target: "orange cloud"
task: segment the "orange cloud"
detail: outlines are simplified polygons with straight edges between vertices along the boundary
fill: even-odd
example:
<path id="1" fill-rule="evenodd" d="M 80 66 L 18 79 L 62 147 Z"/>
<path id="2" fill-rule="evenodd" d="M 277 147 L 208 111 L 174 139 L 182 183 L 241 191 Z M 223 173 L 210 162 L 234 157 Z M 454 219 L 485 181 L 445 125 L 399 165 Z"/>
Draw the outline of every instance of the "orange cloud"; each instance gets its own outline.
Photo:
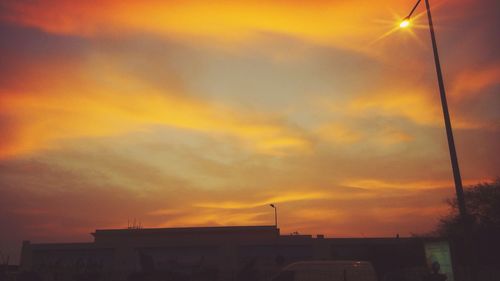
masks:
<path id="1" fill-rule="evenodd" d="M 417 190 L 421 190 L 432 189 L 454 185 L 453 181 L 449 180 L 432 180 L 410 181 L 398 181 L 400 182 L 382 180 L 378 179 L 355 179 L 351 180 L 346 180 L 341 184 L 346 186 L 363 188 L 369 190 L 383 190 L 398 189 Z M 481 179 L 467 179 L 462 181 L 464 185 L 470 185 L 475 184 L 479 182 L 485 182 Z"/>
<path id="2" fill-rule="evenodd" d="M 405 35 L 388 37 L 370 46 L 366 44 L 393 27 L 392 22 L 379 23 L 391 13 L 378 3 L 365 1 L 264 1 L 91 1 L 9 1 L 1 4 L 0 21 L 12 23 L 2 30 L 15 35 L 5 49 L 18 56 L 8 56 L 5 70 L 13 84 L 0 86 L 0 151 L 2 202 L 11 225 L 30 225 L 20 237 L 32 235 L 49 239 L 59 234 L 69 239 L 98 227 L 125 227 L 128 215 L 142 217 L 145 226 L 159 226 L 269 224 L 273 223 L 273 211 L 266 204 L 279 203 L 282 232 L 323 232 L 335 235 L 379 235 L 433 229 L 432 220 L 444 211 L 443 199 L 453 192 L 443 131 L 434 128 L 442 125 L 442 114 L 432 66 L 431 52 L 403 39 Z M 466 179 L 465 184 L 477 182 L 469 179 L 492 175 L 497 159 L 484 151 L 498 151 L 492 139 L 497 135 L 461 130 L 457 141 Z M 302 83 L 278 86 L 253 97 L 246 88 L 237 95 L 223 87 L 236 64 L 245 64 L 243 79 L 265 68 L 267 77 L 258 76 L 259 89 L 270 89 L 267 84 L 295 79 Z M 490 65 L 475 71 L 464 71 L 456 80 L 456 93 L 469 97 L 498 83 L 498 66 Z M 372 60 L 353 52 L 340 52 L 331 46 L 365 51 L 369 48 L 384 48 L 382 57 Z M 394 0 L 384 4 L 404 13 L 412 3 Z M 211 49 L 241 44 L 248 43 L 234 53 Z M 293 99 L 292 110 L 284 109 L 278 98 Z M 307 106 L 317 95 L 326 97 L 318 103 L 331 107 Z M 248 95 L 256 101 L 249 106 L 234 96 Z M 31 159 L 47 163 L 43 168 L 29 169 Z M 471 127 L 476 125 L 453 119 L 455 127 Z M 170 48 L 197 49 L 189 52 L 171 52 Z M 12 25 L 34 27 L 54 35 Z M 273 93 L 273 103 L 261 97 Z M 25 36 L 33 40 L 13 40 Z M 273 76 L 288 76 L 283 81 Z M 23 192 L 6 197 L 19 189 Z"/>
<path id="3" fill-rule="evenodd" d="M 482 93 L 482 90 L 492 86 L 500 84 L 500 64 L 496 64 L 482 68 L 473 70 L 467 70 L 460 72 L 454 80 L 453 87 L 452 96 L 453 98 L 460 99 L 468 97 L 475 96 Z"/>
<path id="4" fill-rule="evenodd" d="M 82 68 L 80 73 L 60 73 L 58 81 L 54 85 L 40 88 L 34 87 L 32 91 L 20 92 L 0 92 L 0 107 L 3 117 L 8 123 L 3 125 L 5 131 L 9 132 L 0 147 L 0 159 L 43 149 L 57 147 L 58 140 L 67 139 L 108 136 L 135 131 L 146 130 L 151 126 L 162 125 L 197 131 L 222 137 L 236 137 L 248 148 L 261 153 L 278 154 L 310 150 L 311 142 L 299 131 L 287 125 L 276 115 L 238 111 L 223 105 L 210 103 L 188 97 L 184 94 L 157 88 L 147 83 L 125 74 L 116 69 L 105 66 L 104 62 L 100 62 L 88 69 Z M 91 73 L 101 68 L 105 69 L 106 80 L 104 84 L 97 79 L 100 73 Z M 28 81 L 32 78 L 26 77 Z"/>
<path id="5" fill-rule="evenodd" d="M 297 201 L 303 201 L 319 199 L 328 199 L 331 195 L 326 193 L 318 192 L 290 192 L 272 197 L 260 201 L 250 202 L 224 201 L 213 202 L 199 203 L 195 204 L 195 207 L 207 208 L 220 209 L 244 209 L 253 208 L 261 206 L 266 206 L 272 203 L 281 203 Z"/>
<path id="6" fill-rule="evenodd" d="M 384 224 L 399 223 L 401 220 L 401 218 L 405 218 L 426 217 L 431 218 L 432 226 L 432 220 L 437 220 L 439 216 L 447 213 L 449 207 L 444 204 L 439 205 L 429 206 L 422 206 L 394 207 L 392 208 L 387 206 L 374 208 L 370 210 L 370 214 L 377 218 L 378 218 L 379 222 Z M 416 229 L 416 231 L 423 231 L 420 229 Z"/>
<path id="7" fill-rule="evenodd" d="M 419 125 L 428 125 L 433 126 L 440 125 L 442 121 L 439 104 L 429 98 L 427 94 L 423 91 L 413 90 L 392 90 L 386 93 L 359 97 L 351 102 L 348 109 L 351 114 L 368 116 L 372 114 L 384 116 L 403 117 Z"/>
<path id="8" fill-rule="evenodd" d="M 4 13 L 2 20 L 29 26 L 34 26 L 48 32 L 86 36 L 97 36 L 105 34 L 116 34 L 132 32 L 147 32 L 169 36 L 186 37 L 190 36 L 217 38 L 223 41 L 237 41 L 252 37 L 261 32 L 279 33 L 323 44 L 332 44 L 359 50 L 364 49 L 361 43 L 371 41 L 373 34 L 383 33 L 386 27 L 375 24 L 366 19 L 375 19 L 387 14 L 386 10 L 380 7 L 379 3 L 370 5 L 365 1 L 261 1 L 223 1 L 209 2 L 196 0 L 186 1 L 118 1 L 114 0 L 102 1 L 82 1 L 78 2 L 59 0 L 49 0 L 51 1 L 11 2 L 4 5 L 8 13 Z M 391 5 L 394 9 L 399 8 L 406 10 L 408 5 L 402 1 L 394 1 Z M 364 37 L 370 39 L 358 41 Z"/>
<path id="9" fill-rule="evenodd" d="M 269 213 L 259 212 L 246 213 L 226 212 L 222 212 L 218 210 L 208 210 L 198 210 L 194 212 L 187 213 L 181 216 L 159 223 L 157 227 L 168 227 L 191 226 L 210 226 L 219 225 L 223 226 L 238 225 L 271 225 L 272 223 L 271 217 Z M 266 220 L 261 217 L 268 215 L 269 219 Z"/>

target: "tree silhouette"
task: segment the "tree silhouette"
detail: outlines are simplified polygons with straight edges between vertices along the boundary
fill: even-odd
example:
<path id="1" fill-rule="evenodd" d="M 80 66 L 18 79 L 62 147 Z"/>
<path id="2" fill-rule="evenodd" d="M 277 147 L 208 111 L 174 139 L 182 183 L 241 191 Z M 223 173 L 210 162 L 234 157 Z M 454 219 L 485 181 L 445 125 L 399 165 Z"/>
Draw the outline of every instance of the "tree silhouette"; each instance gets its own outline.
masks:
<path id="1" fill-rule="evenodd" d="M 480 183 L 465 189 L 464 196 L 470 224 L 473 234 L 498 234 L 500 230 L 500 177 L 494 181 L 489 183 Z M 463 230 L 462 224 L 458 211 L 458 206 L 456 197 L 447 201 L 451 208 L 451 213 L 447 216 L 441 219 L 437 229 L 438 234 L 449 237 L 463 236 Z"/>
<path id="2" fill-rule="evenodd" d="M 465 238 L 463 224 L 458 213 L 458 206 L 456 198 L 447 201 L 451 208 L 450 214 L 440 220 L 436 231 L 438 235 L 448 238 L 455 246 L 455 253 L 456 261 L 460 264 L 466 263 L 466 256 L 471 254 L 475 264 L 481 268 L 498 268 L 500 265 L 500 233 L 500 177 L 494 181 L 476 184 L 471 186 L 464 190 L 464 195 L 468 216 L 467 223 L 470 230 L 470 237 Z M 471 247 L 471 252 L 467 251 L 464 247 L 468 242 Z"/>

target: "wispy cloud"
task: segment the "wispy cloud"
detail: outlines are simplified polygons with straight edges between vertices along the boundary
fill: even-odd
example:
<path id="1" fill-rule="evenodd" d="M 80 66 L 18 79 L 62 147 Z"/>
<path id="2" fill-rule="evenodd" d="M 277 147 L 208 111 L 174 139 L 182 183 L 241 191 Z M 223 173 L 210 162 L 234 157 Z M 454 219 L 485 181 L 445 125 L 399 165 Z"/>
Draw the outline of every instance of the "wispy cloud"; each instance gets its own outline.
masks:
<path id="1" fill-rule="evenodd" d="M 224 1 L 209 3 L 202 1 L 167 1 L 125 2 L 112 0 L 102 1 L 86 1 L 78 4 L 57 0 L 50 1 L 12 2 L 4 4 L 4 13 L 0 15 L 3 20 L 36 27 L 50 33 L 69 34 L 88 37 L 146 32 L 187 39 L 195 37 L 219 40 L 219 44 L 252 40 L 259 32 L 266 32 L 289 35 L 320 44 L 331 45 L 367 51 L 362 45 L 373 39 L 374 34 L 383 32 L 385 26 L 367 24 L 367 19 L 379 18 L 385 10 L 377 8 L 365 1 L 313 1 L 309 2 L 299 1 L 286 2 L 280 1 L 273 2 L 256 0 L 234 2 Z M 393 1 L 393 7 L 404 5 L 400 2 Z M 354 8 L 357 13 L 351 13 Z"/>
<path id="2" fill-rule="evenodd" d="M 203 208 L 226 209 L 246 209 L 253 208 L 261 206 L 266 206 L 272 203 L 281 203 L 297 201 L 305 201 L 321 199 L 327 199 L 331 196 L 326 193 L 316 192 L 305 192 L 301 193 L 297 192 L 289 192 L 276 196 L 270 197 L 261 201 L 253 202 L 224 201 L 197 203 L 193 206 Z"/>
<path id="3" fill-rule="evenodd" d="M 453 99 L 459 99 L 470 98 L 483 93 L 486 88 L 500 85 L 500 61 L 498 63 L 477 69 L 471 70 L 465 70 L 460 72 L 455 79 L 452 84 L 452 94 Z"/>
<path id="4" fill-rule="evenodd" d="M 398 118 L 402 117 L 420 125 L 425 125 L 436 126 L 441 124 L 442 120 L 439 109 L 439 104 L 429 97 L 425 90 L 411 89 L 393 89 L 381 94 L 365 96 L 354 99 L 351 103 L 349 109 L 353 115 L 375 115 L 390 116 Z"/>
<path id="5" fill-rule="evenodd" d="M 279 204 L 280 227 L 283 232 L 322 233 L 333 236 L 383 236 L 431 230 L 439 216 L 447 211 L 444 199 L 454 195 L 442 114 L 427 30 L 395 32 L 372 45 L 368 44 L 394 27 L 399 15 L 407 12 L 412 3 L 396 0 L 382 3 L 366 1 L 271 1 L 259 0 L 229 1 L 89 1 L 37 0 L 33 1 L 3 1 L 0 5 L 1 50 L 0 73 L 0 220 L 10 231 L 0 233 L 0 245 L 19 245 L 21 238 L 39 241 L 86 240 L 93 228 L 124 228 L 134 217 L 146 227 L 273 224 L 273 211 L 267 204 Z M 459 157 L 465 185 L 494 178 L 500 165 L 498 135 L 498 39 L 491 36 L 498 25 L 497 0 L 456 0 L 434 6 L 440 50 Z"/>
<path id="6" fill-rule="evenodd" d="M 20 93 L 2 92 L 0 98 L 3 115 L 10 122 L 5 129 L 11 132 L 9 140 L 4 140 L 0 149 L 2 158 L 53 147 L 59 140 L 86 137 L 97 137 L 121 134 L 131 131 L 148 130 L 148 126 L 159 125 L 169 126 L 211 134 L 235 137 L 240 140 L 250 149 L 254 149 L 262 153 L 275 154 L 298 151 L 307 151 L 312 146 L 306 136 L 293 126 L 288 125 L 276 116 L 239 110 L 189 97 L 184 94 L 160 89 L 129 76 L 116 69 L 106 68 L 106 79 L 104 83 L 87 75 L 76 81 L 70 76 L 65 77 L 69 81 L 58 87 L 45 89 L 31 93 Z M 75 89 L 74 84 L 80 85 Z"/>
<path id="7" fill-rule="evenodd" d="M 378 179 L 354 179 L 352 180 L 345 180 L 342 184 L 346 186 L 364 188 L 364 189 L 373 190 L 401 189 L 412 190 L 425 190 L 445 187 L 454 185 L 453 182 L 449 180 L 437 180 L 431 181 L 427 180 L 419 181 L 409 181 L 405 182 L 401 181 L 390 181 Z M 485 181 L 482 179 L 468 179 L 462 183 L 465 185 L 471 185 L 480 182 Z"/>

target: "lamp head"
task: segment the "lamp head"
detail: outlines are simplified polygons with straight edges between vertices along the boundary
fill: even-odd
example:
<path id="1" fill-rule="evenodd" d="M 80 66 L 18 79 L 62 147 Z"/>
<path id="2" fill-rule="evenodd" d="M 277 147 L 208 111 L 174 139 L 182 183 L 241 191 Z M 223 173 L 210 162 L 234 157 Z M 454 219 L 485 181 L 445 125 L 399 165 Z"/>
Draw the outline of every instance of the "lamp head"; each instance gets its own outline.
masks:
<path id="1" fill-rule="evenodd" d="M 406 28 L 410 26 L 410 22 L 409 18 L 406 18 L 402 20 L 399 25 L 400 28 Z"/>
<path id="2" fill-rule="evenodd" d="M 274 204 L 270 204 L 271 207 L 274 208 L 275 208 L 275 205 Z"/>

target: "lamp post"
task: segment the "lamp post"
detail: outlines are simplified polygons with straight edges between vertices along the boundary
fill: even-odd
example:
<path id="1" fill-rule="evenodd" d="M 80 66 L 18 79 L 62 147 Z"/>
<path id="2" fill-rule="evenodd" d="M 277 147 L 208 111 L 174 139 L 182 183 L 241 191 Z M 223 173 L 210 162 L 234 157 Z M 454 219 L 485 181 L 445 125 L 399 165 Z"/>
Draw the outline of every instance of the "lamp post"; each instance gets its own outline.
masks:
<path id="1" fill-rule="evenodd" d="M 429 28 L 432 44 L 436 71 L 444 120 L 452 169 L 454 178 L 455 188 L 460 217 L 464 231 L 466 248 L 469 252 L 469 256 L 471 253 L 471 243 L 466 239 L 470 239 L 470 231 L 468 223 L 468 219 L 461 177 L 456 150 L 454 140 L 451 122 L 447 102 L 441 67 L 435 35 L 429 0 L 424 0 L 425 2 Z M 403 19 L 399 25 L 401 28 L 405 28 L 409 27 L 411 23 L 410 21 L 412 15 L 421 2 L 423 0 L 418 0 L 407 17 Z M 471 278 L 475 279 L 473 273 Z"/>
<path id="2" fill-rule="evenodd" d="M 434 59 L 441 101 L 447 137 L 451 163 L 453 172 L 456 193 L 460 216 L 464 223 L 467 219 L 467 213 L 465 204 L 463 188 L 457 156 L 449 113 L 442 74 L 437 45 L 430 9 L 429 0 L 425 0 L 427 12 L 429 26 L 433 50 L 434 55 Z M 410 19 L 413 13 L 422 0 L 418 0 L 409 15 L 400 23 L 400 27 L 403 28 L 410 26 Z"/>
<path id="3" fill-rule="evenodd" d="M 277 208 L 274 204 L 270 204 L 270 208 L 271 206 L 274 210 L 275 224 L 276 229 L 278 225 L 277 211 Z"/>

